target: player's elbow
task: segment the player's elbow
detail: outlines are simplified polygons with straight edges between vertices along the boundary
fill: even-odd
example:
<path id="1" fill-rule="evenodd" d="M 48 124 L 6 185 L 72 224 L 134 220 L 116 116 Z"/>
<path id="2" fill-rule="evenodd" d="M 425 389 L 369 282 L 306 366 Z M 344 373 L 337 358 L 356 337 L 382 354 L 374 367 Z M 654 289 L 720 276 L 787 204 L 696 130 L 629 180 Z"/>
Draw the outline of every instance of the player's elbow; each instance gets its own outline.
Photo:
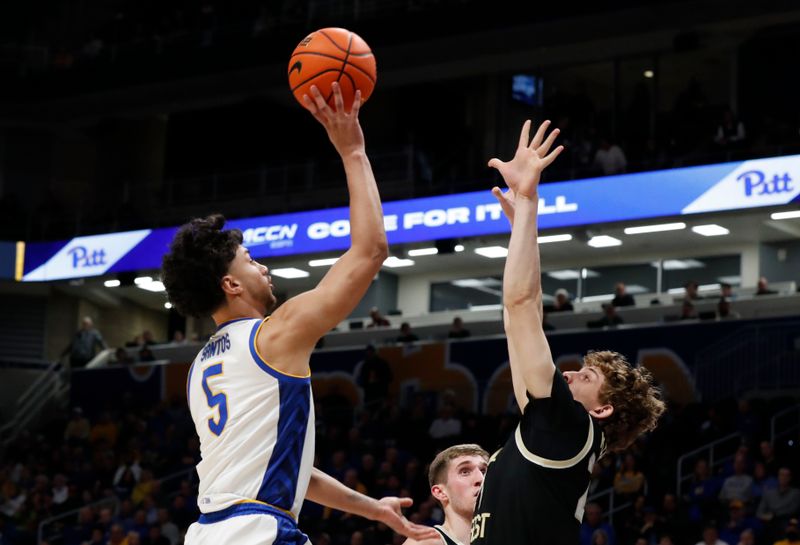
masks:
<path id="1" fill-rule="evenodd" d="M 503 298 L 503 304 L 509 314 L 514 314 L 522 310 L 526 311 L 530 311 L 531 307 L 537 307 L 537 299 L 534 291 L 525 289 L 526 290 L 510 290 L 504 293 Z"/>

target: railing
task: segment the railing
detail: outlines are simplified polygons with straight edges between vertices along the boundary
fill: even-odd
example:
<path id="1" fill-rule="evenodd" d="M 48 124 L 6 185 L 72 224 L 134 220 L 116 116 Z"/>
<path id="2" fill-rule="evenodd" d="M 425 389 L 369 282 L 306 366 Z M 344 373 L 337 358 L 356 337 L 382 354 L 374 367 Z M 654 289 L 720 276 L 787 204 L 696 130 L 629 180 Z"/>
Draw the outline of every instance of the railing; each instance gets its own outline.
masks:
<path id="1" fill-rule="evenodd" d="M 708 453 L 707 458 L 710 471 L 713 473 L 714 468 L 732 459 L 735 451 L 741 443 L 742 439 L 741 435 L 737 432 L 726 436 L 684 454 L 677 460 L 676 476 L 677 474 L 676 490 L 679 497 L 681 496 L 683 483 L 691 478 L 693 473 L 693 468 L 684 475 L 684 470 L 685 462 L 695 460 L 699 454 Z M 720 453 L 724 446 L 729 447 Z"/>
<path id="2" fill-rule="evenodd" d="M 87 507 L 98 509 L 108 506 L 113 506 L 115 516 L 118 512 L 120 503 L 118 498 L 113 496 L 49 518 L 41 521 L 38 527 L 38 539 L 37 543 L 53 540 L 60 537 L 63 526 L 58 523 L 63 520 L 76 515 L 83 509 Z M 193 484 L 196 473 L 195 468 L 191 468 L 173 473 L 156 480 L 160 483 L 160 488 L 163 492 L 167 487 L 163 484 L 175 481 L 181 481 L 187 478 L 190 484 Z M 167 499 L 170 499 L 178 493 L 177 489 L 167 495 Z"/>
<path id="3" fill-rule="evenodd" d="M 63 366 L 59 360 L 51 363 L 23 393 L 17 400 L 14 406 L 11 418 L 0 430 L 0 445 L 6 446 L 14 439 L 19 432 L 38 416 L 44 407 L 53 397 L 59 393 L 63 374 Z"/>
<path id="4" fill-rule="evenodd" d="M 112 496 L 67 512 L 45 519 L 39 523 L 37 534 L 37 543 L 49 542 L 55 538 L 58 538 L 61 534 L 60 529 L 48 529 L 48 526 L 53 525 L 58 522 L 76 515 L 82 510 L 87 507 L 99 509 L 108 506 L 112 506 L 116 517 L 119 511 L 119 498 Z"/>
<path id="5" fill-rule="evenodd" d="M 770 421 L 770 436 L 772 444 L 775 445 L 777 439 L 791 434 L 800 428 L 800 405 L 796 405 L 785 409 L 773 415 Z M 785 425 L 786 427 L 779 431 L 779 425 Z"/>
<path id="6" fill-rule="evenodd" d="M 800 386 L 800 355 L 793 345 L 800 334 L 800 321 L 774 325 L 749 325 L 699 352 L 696 359 L 695 374 L 695 382 L 705 402 L 714 402 L 727 396 L 737 396 L 747 390 L 768 390 Z"/>

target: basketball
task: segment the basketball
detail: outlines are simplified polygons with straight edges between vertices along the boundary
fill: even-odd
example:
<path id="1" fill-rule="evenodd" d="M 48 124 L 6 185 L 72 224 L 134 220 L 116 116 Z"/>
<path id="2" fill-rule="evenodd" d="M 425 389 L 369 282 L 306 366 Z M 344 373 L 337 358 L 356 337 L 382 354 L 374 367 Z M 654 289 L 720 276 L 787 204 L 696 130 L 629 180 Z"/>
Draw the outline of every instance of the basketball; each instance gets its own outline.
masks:
<path id="1" fill-rule="evenodd" d="M 345 29 L 332 27 L 318 30 L 310 34 L 300 42 L 291 55 L 288 66 L 288 76 L 290 88 L 296 99 L 302 104 L 303 94 L 311 96 L 311 86 L 315 84 L 330 106 L 334 108 L 332 87 L 332 82 L 339 82 L 345 109 L 349 110 L 353 102 L 356 90 L 360 90 L 362 103 L 367 101 L 375 86 L 377 75 L 375 58 L 366 42 L 356 34 Z"/>

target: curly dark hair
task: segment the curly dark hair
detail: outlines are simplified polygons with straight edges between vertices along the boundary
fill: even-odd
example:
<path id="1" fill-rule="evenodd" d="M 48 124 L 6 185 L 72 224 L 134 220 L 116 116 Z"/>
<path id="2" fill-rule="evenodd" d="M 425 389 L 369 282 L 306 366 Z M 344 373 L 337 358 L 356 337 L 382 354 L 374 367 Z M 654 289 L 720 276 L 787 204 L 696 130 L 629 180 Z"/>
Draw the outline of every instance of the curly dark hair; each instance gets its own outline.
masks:
<path id="1" fill-rule="evenodd" d="M 203 218 L 196 218 L 180 227 L 173 239 L 169 251 L 162 259 L 162 278 L 169 300 L 180 314 L 187 316 L 201 317 L 210 315 L 226 300 L 220 283 L 243 240 L 241 230 L 222 230 L 226 219 L 220 214 L 213 214 Z"/>
<path id="2" fill-rule="evenodd" d="M 584 364 L 598 368 L 603 374 L 606 380 L 600 392 L 600 402 L 611 404 L 614 408 L 612 415 L 599 421 L 605 435 L 609 452 L 622 451 L 635 441 L 639 435 L 654 430 L 660 417 L 666 409 L 660 390 L 653 385 L 652 373 L 642 366 L 634 367 L 629 364 L 623 355 L 612 351 L 591 351 L 584 358 Z"/>

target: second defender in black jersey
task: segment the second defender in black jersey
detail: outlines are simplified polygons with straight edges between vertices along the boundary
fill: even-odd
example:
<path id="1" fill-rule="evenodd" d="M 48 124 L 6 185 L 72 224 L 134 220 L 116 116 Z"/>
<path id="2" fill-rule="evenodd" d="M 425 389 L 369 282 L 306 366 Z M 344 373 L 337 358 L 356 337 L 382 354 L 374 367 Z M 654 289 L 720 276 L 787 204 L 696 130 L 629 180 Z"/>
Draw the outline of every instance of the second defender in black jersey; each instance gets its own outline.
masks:
<path id="1" fill-rule="evenodd" d="M 640 434 L 653 428 L 665 407 L 646 369 L 631 367 L 620 354 L 608 351 L 587 353 L 581 370 L 561 373 L 556 369 L 542 325 L 541 266 L 537 241 L 538 186 L 542 170 L 554 160 L 563 148 L 550 151 L 558 132 L 557 128 L 545 138 L 549 122 L 544 122 L 530 141 L 530 121 L 525 121 L 515 156 L 508 163 L 493 158 L 488 164 L 500 172 L 509 189 L 504 194 L 497 186 L 492 190 L 513 226 L 503 280 L 504 321 L 515 398 L 523 414 L 519 425 L 504 447 L 491 457 L 471 525 L 471 543 L 485 545 L 577 545 L 592 465 L 607 450 L 623 450 Z"/>

